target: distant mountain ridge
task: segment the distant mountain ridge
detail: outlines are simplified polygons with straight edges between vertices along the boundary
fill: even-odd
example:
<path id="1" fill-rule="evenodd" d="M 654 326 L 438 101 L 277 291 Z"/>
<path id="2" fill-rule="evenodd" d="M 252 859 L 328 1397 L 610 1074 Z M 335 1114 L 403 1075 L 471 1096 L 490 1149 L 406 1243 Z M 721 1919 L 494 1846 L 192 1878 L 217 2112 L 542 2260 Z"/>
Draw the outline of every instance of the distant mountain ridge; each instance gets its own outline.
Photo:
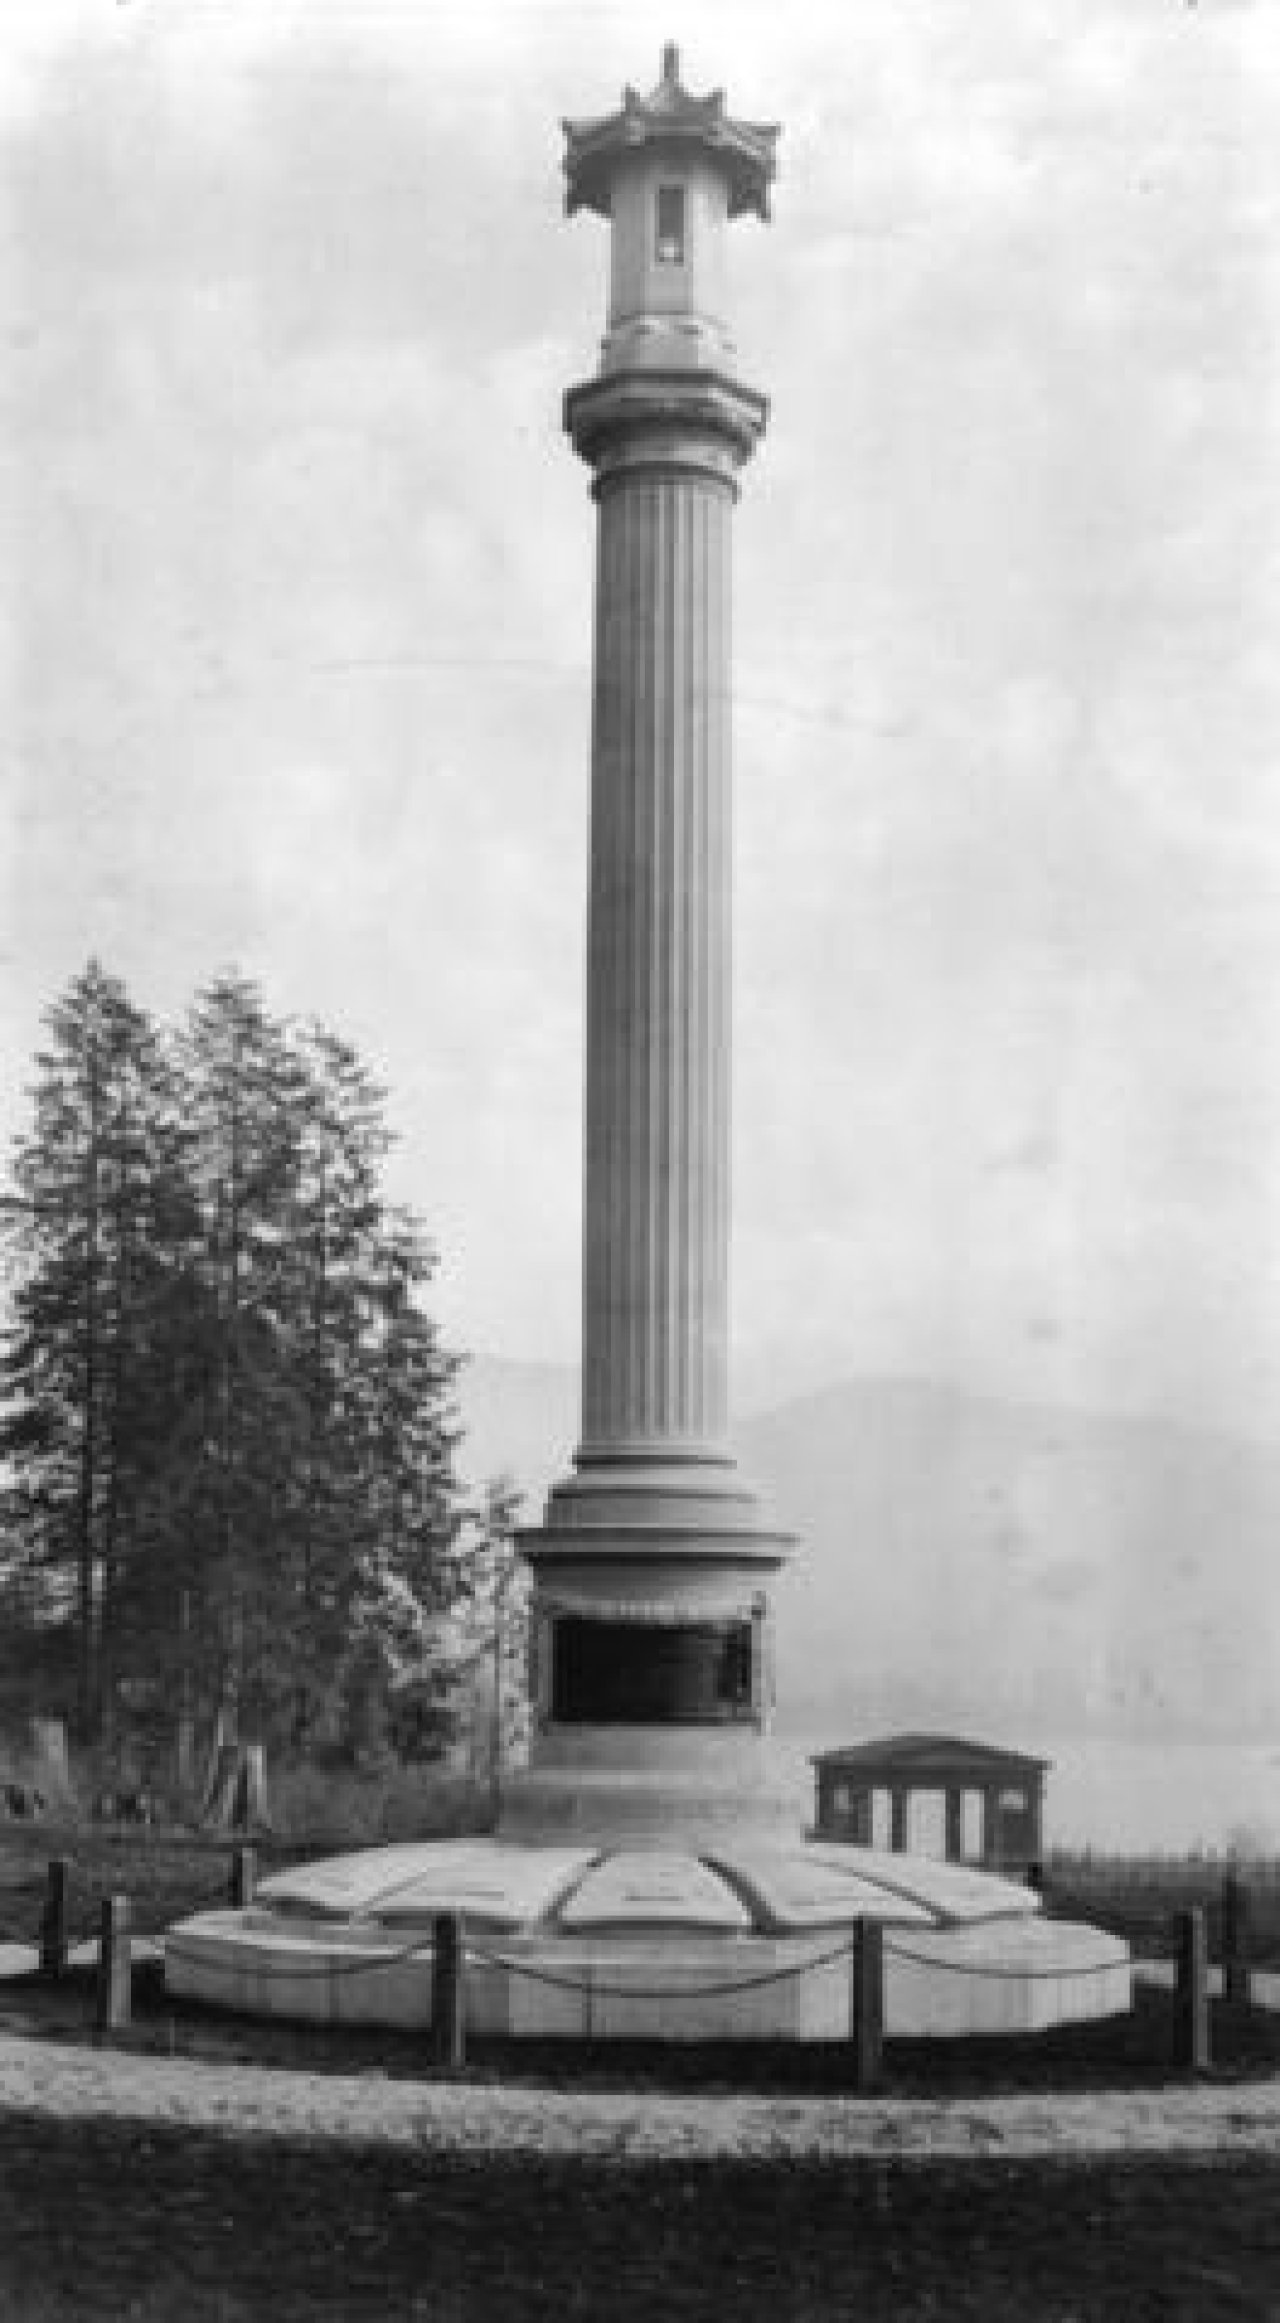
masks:
<path id="1" fill-rule="evenodd" d="M 853 1379 L 742 1418 L 734 1435 L 744 1470 L 801 1545 L 778 1591 L 779 1724 L 783 1732 L 850 1736 L 884 1727 L 952 1726 L 1026 1742 L 1067 1733 L 1214 1741 L 1271 1740 L 1280 1726 L 1280 1448 L 1159 1419 L 1114 1418 L 1002 1400 L 931 1382 Z M 577 1442 L 577 1378 L 570 1367 L 481 1357 L 466 1368 L 460 1398 L 467 1430 L 460 1465 L 474 1482 L 507 1468 L 525 1490 L 531 1518 Z"/>

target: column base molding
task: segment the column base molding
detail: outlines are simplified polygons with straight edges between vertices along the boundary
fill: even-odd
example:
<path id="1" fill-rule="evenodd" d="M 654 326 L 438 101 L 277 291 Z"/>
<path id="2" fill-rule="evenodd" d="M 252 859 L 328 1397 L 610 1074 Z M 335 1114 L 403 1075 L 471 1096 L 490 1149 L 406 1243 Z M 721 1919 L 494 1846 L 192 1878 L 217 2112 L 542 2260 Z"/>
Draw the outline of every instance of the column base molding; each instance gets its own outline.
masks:
<path id="1" fill-rule="evenodd" d="M 764 1516 L 758 1501 L 729 1453 L 682 1453 L 659 1445 L 608 1452 L 594 1447 L 578 1453 L 573 1473 L 551 1489 L 542 1525 L 523 1529 L 518 1535 L 519 1546 L 536 1571 L 553 1562 L 620 1558 L 718 1564 L 772 1572 L 786 1560 L 794 1545 L 794 1535 L 777 1530 Z"/>

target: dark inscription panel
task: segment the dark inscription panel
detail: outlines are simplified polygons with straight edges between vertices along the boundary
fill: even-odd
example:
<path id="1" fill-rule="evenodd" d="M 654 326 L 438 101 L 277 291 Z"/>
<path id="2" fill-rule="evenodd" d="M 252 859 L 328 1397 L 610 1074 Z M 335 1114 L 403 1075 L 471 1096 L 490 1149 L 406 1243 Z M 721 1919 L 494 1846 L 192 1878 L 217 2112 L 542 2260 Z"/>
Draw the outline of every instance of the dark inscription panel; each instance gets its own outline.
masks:
<path id="1" fill-rule="evenodd" d="M 675 1724 L 748 1720 L 751 1715 L 751 1624 L 733 1621 L 662 1625 L 562 1616 L 555 1623 L 553 1645 L 553 1718 L 562 1723 Z"/>

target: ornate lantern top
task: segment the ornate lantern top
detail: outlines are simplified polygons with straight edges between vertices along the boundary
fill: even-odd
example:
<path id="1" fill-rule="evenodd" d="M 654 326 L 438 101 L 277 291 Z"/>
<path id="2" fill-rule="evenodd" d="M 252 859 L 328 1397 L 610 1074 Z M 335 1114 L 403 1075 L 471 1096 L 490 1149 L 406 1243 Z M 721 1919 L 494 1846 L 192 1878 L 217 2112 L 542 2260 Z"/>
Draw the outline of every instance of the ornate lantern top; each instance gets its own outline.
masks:
<path id="1" fill-rule="evenodd" d="M 735 120 L 725 112 L 723 90 L 696 98 L 680 82 L 678 48 L 669 43 L 663 51 L 662 79 L 646 97 L 627 86 L 620 111 L 593 119 L 563 122 L 565 137 L 566 210 L 588 207 L 608 219 L 612 212 L 612 181 L 619 162 L 643 149 L 666 153 L 699 151 L 720 168 L 727 184 L 729 217 L 750 212 L 765 220 L 769 214 L 769 188 L 776 171 L 775 149 L 779 126 Z"/>

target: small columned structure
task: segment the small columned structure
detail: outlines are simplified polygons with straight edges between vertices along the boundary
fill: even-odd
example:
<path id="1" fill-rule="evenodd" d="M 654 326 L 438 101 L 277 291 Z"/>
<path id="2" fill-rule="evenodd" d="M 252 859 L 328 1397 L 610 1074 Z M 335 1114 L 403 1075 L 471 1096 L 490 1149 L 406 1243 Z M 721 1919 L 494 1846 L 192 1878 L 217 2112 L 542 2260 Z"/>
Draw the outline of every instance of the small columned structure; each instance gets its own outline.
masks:
<path id="1" fill-rule="evenodd" d="M 570 1473 L 551 1493 L 543 1523 L 520 1537 L 534 1574 L 531 1767 L 510 1785 L 502 1828 L 511 1834 L 682 1833 L 752 1820 L 799 1829 L 799 1808 L 773 1779 L 765 1740 L 772 1708 L 771 1581 L 792 1543 L 763 1518 L 729 1448 L 728 1379 L 731 900 L 731 523 L 740 474 L 765 429 L 766 399 L 739 377 L 726 313 L 724 241 L 735 217 L 767 217 L 777 128 L 730 117 L 721 95 L 692 97 L 668 46 L 659 83 L 646 98 L 629 89 L 618 113 L 566 124 L 567 205 L 607 219 L 611 241 L 609 320 L 596 375 L 567 394 L 564 425 L 591 473 L 597 520 L 588 951 L 581 1440 Z"/>
<path id="2" fill-rule="evenodd" d="M 873 1843 L 876 1794 L 888 1794 L 891 1849 L 900 1853 L 910 1848 L 910 1799 L 919 1794 L 942 1795 L 945 1860 L 956 1862 L 974 1860 L 989 1870 L 1022 1875 L 1043 1857 L 1043 1791 L 1050 1761 L 982 1742 L 940 1734 L 900 1734 L 815 1755 L 815 1838 Z M 976 1812 L 968 1818 L 977 1829 L 972 1843 L 966 1837 L 966 1800 Z"/>

